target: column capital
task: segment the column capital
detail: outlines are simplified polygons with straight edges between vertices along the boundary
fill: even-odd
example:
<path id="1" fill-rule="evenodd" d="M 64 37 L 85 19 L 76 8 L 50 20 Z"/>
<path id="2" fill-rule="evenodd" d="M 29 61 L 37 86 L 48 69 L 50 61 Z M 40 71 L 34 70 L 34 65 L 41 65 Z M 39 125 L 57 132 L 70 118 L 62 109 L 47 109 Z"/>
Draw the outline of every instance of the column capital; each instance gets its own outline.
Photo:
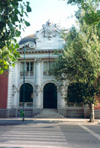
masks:
<path id="1" fill-rule="evenodd" d="M 39 63 L 42 61 L 40 58 L 36 58 L 35 60 L 34 58 L 34 62 Z"/>

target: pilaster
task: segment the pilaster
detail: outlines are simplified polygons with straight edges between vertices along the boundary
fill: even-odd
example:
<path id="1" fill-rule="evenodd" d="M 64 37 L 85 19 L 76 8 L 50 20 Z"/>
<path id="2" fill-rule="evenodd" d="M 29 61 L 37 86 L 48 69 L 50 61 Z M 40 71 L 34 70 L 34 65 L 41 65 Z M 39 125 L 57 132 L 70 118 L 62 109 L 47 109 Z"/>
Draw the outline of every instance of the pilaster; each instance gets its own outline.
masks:
<path id="1" fill-rule="evenodd" d="M 14 77 L 14 68 L 12 67 L 11 66 L 9 70 L 8 81 L 8 90 L 7 103 L 7 107 L 8 109 L 13 107 L 13 91 Z"/>
<path id="2" fill-rule="evenodd" d="M 19 103 L 18 98 L 18 92 L 17 94 L 18 90 L 17 91 L 18 87 L 17 89 L 18 83 L 19 74 L 18 67 L 18 62 L 15 66 L 14 73 L 14 78 L 13 91 L 13 101 L 14 99 L 13 106 L 14 108 L 18 107 L 18 101 Z"/>
<path id="3" fill-rule="evenodd" d="M 42 65 L 41 59 L 35 59 L 35 98 L 33 104 L 34 104 L 34 108 L 41 108 L 42 106 L 41 107 L 42 102 L 41 97 L 41 80 L 42 76 L 41 69 L 41 63 Z"/>

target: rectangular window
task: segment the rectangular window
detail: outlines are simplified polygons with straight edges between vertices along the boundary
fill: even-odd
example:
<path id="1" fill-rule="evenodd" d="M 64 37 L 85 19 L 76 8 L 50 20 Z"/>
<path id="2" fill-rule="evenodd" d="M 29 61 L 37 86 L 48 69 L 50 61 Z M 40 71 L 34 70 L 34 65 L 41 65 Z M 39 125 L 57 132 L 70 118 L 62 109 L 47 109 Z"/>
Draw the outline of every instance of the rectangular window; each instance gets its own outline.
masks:
<path id="1" fill-rule="evenodd" d="M 33 71 L 33 63 L 31 61 L 30 66 L 30 71 Z"/>
<path id="2" fill-rule="evenodd" d="M 44 71 L 48 71 L 49 69 L 49 62 L 44 62 Z"/>
<path id="3" fill-rule="evenodd" d="M 34 63 L 32 62 L 25 62 L 25 75 L 28 76 L 33 76 L 34 67 Z M 23 73 L 24 67 L 24 62 L 21 62 L 20 67 L 20 74 L 22 77 Z"/>
<path id="4" fill-rule="evenodd" d="M 28 73 L 29 69 L 29 62 L 27 62 L 26 65 L 26 70 Z"/>
<path id="5" fill-rule="evenodd" d="M 50 64 L 50 68 L 52 68 L 54 63 L 54 61 L 51 61 Z"/>
<path id="6" fill-rule="evenodd" d="M 20 71 L 23 72 L 24 67 L 24 63 L 22 62 L 20 67 Z"/>
<path id="7" fill-rule="evenodd" d="M 54 61 L 49 61 L 51 62 L 47 61 L 44 61 L 43 71 L 43 75 L 49 75 L 49 74 L 50 67 L 51 69 L 54 63 Z"/>

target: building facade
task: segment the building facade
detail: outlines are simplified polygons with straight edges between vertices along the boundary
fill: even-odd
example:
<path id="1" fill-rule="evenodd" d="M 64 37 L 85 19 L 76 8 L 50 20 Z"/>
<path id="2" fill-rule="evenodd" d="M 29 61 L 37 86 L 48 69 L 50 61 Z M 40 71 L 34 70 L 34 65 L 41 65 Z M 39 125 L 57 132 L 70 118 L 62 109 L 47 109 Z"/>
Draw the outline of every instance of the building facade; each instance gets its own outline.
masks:
<path id="1" fill-rule="evenodd" d="M 12 116 L 16 116 L 16 117 L 20 116 L 20 112 L 23 108 L 23 101 L 24 99 L 24 104 L 25 116 L 29 117 L 33 117 L 35 115 L 39 113 L 45 108 L 53 108 L 57 109 L 59 113 L 60 113 L 66 117 L 89 117 L 89 109 L 87 106 L 77 107 L 71 107 L 73 106 L 68 107 L 64 99 L 64 96 L 66 92 L 66 88 L 67 82 L 58 82 L 53 76 L 49 74 L 50 69 L 58 55 L 55 54 L 56 50 L 60 55 L 62 52 L 62 50 L 64 46 L 65 42 L 61 37 L 60 34 L 60 29 L 54 24 L 48 20 L 45 25 L 43 25 L 41 30 L 36 32 L 33 36 L 33 34 L 22 39 L 19 43 L 19 47 L 18 51 L 20 55 L 20 57 L 15 65 L 15 67 L 10 67 L 8 76 L 5 79 L 5 85 L 7 86 L 4 86 L 5 90 L 4 89 L 2 90 L 3 96 L 3 98 L 1 93 L 0 96 L 0 100 L 2 103 L 0 109 L 7 109 L 6 116 L 7 117 Z M 4 85 L 0 82 L 0 87 Z M 2 78 L 0 75 L 0 79 L 2 80 Z M 5 91 L 6 93 L 3 92 Z"/>
<path id="2" fill-rule="evenodd" d="M 23 108 L 23 91 L 24 86 L 23 81 L 23 74 L 24 76 L 23 70 L 25 67 L 25 94 L 24 107 L 27 111 L 32 109 L 34 113 L 41 111 L 41 109 L 46 108 L 52 108 L 61 109 L 59 108 L 65 109 L 66 105 L 64 104 L 66 104 L 63 98 L 62 90 L 60 82 L 57 82 L 54 77 L 49 75 L 49 71 L 52 66 L 57 55 L 55 55 L 55 50 L 60 53 L 62 52 L 64 41 L 60 36 L 60 31 L 57 27 L 56 24 L 54 24 L 49 21 L 47 21 L 45 25 L 41 26 L 44 27 L 39 31 L 37 31 L 35 35 L 31 35 L 22 39 L 19 43 L 20 47 L 18 50 L 20 57 L 17 62 L 15 66 L 16 67 L 10 67 L 8 83 L 8 91 L 7 108 L 19 109 Z M 24 62 L 24 57 L 25 59 L 25 65 Z"/>

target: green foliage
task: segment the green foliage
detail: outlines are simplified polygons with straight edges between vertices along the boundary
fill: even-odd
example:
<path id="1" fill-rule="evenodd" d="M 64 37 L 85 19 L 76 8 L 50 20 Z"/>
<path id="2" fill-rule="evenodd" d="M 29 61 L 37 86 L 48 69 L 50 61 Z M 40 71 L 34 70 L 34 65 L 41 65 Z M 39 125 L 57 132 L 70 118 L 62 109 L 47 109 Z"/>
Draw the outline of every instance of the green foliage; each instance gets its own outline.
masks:
<path id="1" fill-rule="evenodd" d="M 90 85 L 83 83 L 77 82 L 75 83 L 70 83 L 68 87 L 67 93 L 67 97 L 65 99 L 69 105 L 69 103 L 79 104 L 77 105 L 84 104 L 89 104 L 94 103 L 94 98 L 93 97 L 95 92 L 96 94 L 96 90 L 94 86 L 92 85 L 93 86 L 88 86 Z"/>
<path id="2" fill-rule="evenodd" d="M 25 26 L 29 26 L 31 24 L 25 20 L 24 17 L 29 15 L 26 14 L 29 12 L 31 12 L 31 7 L 29 6 L 29 2 L 24 3 L 23 0 L 0 0 L 0 33 L 0 74 L 1 74 L 6 70 L 7 70 L 10 65 L 14 65 L 14 64 L 19 56 L 18 52 L 15 50 L 19 47 L 16 40 L 16 37 L 19 37 L 21 33 L 20 29 L 25 29 Z"/>
<path id="3" fill-rule="evenodd" d="M 30 26 L 30 23 L 26 21 L 25 20 L 25 24 L 26 26 Z"/>
<path id="4" fill-rule="evenodd" d="M 90 25 L 94 24 L 98 24 L 100 21 L 100 15 L 99 4 L 100 0 L 68 0 L 67 3 L 68 4 L 77 4 L 79 8 L 80 9 L 76 12 L 76 16 L 79 20 L 80 13 L 83 11 L 81 11 L 83 8 L 84 12 L 84 19 L 86 23 Z"/>
<path id="5" fill-rule="evenodd" d="M 87 4 L 87 2 L 82 3 L 82 5 L 81 5 L 83 10 L 85 11 L 84 19 L 87 24 L 92 25 L 93 24 L 94 25 L 99 23 L 100 21 L 100 10 L 98 10 L 99 6 L 99 2 L 93 2 L 90 0 Z"/>
<path id="6" fill-rule="evenodd" d="M 67 3 L 68 4 L 80 4 L 85 1 L 83 0 L 68 0 Z"/>
<path id="7" fill-rule="evenodd" d="M 84 95 L 84 88 L 82 84 L 84 83 L 80 83 L 76 82 L 78 83 L 73 83 L 69 84 L 67 92 L 67 98 L 64 99 L 66 99 L 68 104 L 70 103 L 74 103 L 75 105 L 75 103 L 80 104 L 84 102 L 83 93 Z"/>
<path id="8" fill-rule="evenodd" d="M 90 11 L 90 12 L 95 11 L 96 14 L 98 10 L 94 9 L 94 5 L 92 5 L 89 7 L 87 7 L 88 9 L 81 8 L 77 14 L 79 20 L 78 25 L 78 29 L 74 27 L 72 27 L 67 35 L 67 44 L 65 45 L 62 53 L 55 62 L 54 67 L 54 69 L 52 69 L 52 73 L 56 78 L 58 80 L 64 80 L 68 79 L 69 81 L 69 83 L 74 83 L 76 88 L 74 89 L 77 89 L 78 86 L 81 91 L 80 94 L 79 95 L 77 90 L 77 96 L 81 97 L 81 99 L 84 99 L 83 103 L 92 104 L 94 101 L 94 97 L 98 92 L 99 94 L 100 87 L 100 83 L 96 83 L 99 77 L 100 73 L 100 39 L 98 35 L 98 31 L 97 24 L 94 23 L 90 25 L 91 24 L 87 23 L 85 17 L 86 13 Z M 76 84 L 83 84 L 83 86 L 78 85 Z M 84 96 L 83 94 L 84 91 Z"/>
<path id="9" fill-rule="evenodd" d="M 82 28 L 80 30 L 76 30 L 72 28 L 69 32 L 67 38 L 67 46 L 66 44 L 63 51 L 63 55 L 58 58 L 54 66 L 55 70 L 53 70 L 53 74 L 59 79 L 65 79 L 66 77 L 71 81 L 78 81 L 78 80 L 82 82 L 91 82 L 91 84 L 94 83 L 95 79 L 96 79 L 97 75 L 100 71 L 100 64 L 99 66 L 100 60 L 100 49 L 99 51 L 100 44 L 98 40 L 98 37 L 96 33 L 96 28 L 87 26 L 84 22 L 84 28 L 83 26 L 79 26 Z M 64 75 L 61 74 L 63 73 Z"/>
<path id="10" fill-rule="evenodd" d="M 67 0 L 67 4 L 78 4 L 79 5 L 85 2 L 87 2 L 87 0 Z M 91 2 L 96 2 L 100 1 L 100 0 L 91 0 Z"/>

